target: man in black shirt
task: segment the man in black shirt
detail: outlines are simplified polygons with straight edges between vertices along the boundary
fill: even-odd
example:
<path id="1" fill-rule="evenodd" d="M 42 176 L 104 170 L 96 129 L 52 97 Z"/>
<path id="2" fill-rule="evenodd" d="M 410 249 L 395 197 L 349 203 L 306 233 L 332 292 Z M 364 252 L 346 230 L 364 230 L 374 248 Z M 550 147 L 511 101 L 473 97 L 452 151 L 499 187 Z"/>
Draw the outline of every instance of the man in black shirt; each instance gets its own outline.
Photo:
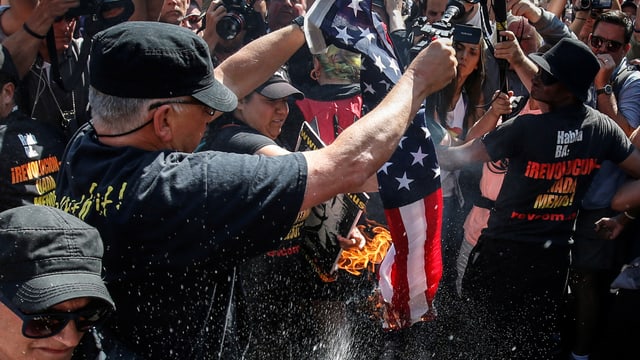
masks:
<path id="1" fill-rule="evenodd" d="M 451 169 L 469 162 L 509 159 L 509 166 L 501 190 L 477 245 L 469 256 L 470 261 L 463 280 L 463 295 L 471 300 L 473 318 L 482 329 L 475 332 L 483 346 L 480 351 L 489 358 L 544 359 L 553 358 L 554 340 L 568 267 L 568 243 L 579 204 L 603 160 L 611 160 L 636 177 L 640 177 L 640 152 L 634 149 L 622 130 L 607 116 L 583 105 L 590 85 L 600 67 L 596 58 L 587 46 L 575 39 L 563 39 L 543 56 L 529 55 L 539 68 L 532 82 L 531 97 L 550 106 L 546 114 L 520 116 L 506 122 L 481 138 L 457 148 L 445 149 L 439 157 L 441 166 Z"/>
<path id="2" fill-rule="evenodd" d="M 222 288 L 234 275 L 231 269 L 242 261 L 277 247 L 280 238 L 286 235 L 300 211 L 325 201 L 337 194 L 353 191 L 378 170 L 391 155 L 423 99 L 452 80 L 456 63 L 452 48 L 443 41 L 436 41 L 420 54 L 395 87 L 376 109 L 345 131 L 333 144 L 318 151 L 266 157 L 205 151 L 193 153 L 208 123 L 236 107 L 237 99 L 245 96 L 269 78 L 304 41 L 304 36 L 298 25 L 293 24 L 255 40 L 216 68 L 214 73 L 207 44 L 190 30 L 163 23 L 127 22 L 111 28 L 95 36 L 90 60 L 92 123 L 77 133 L 65 153 L 57 190 L 57 206 L 98 227 L 106 245 L 105 264 L 108 286 L 119 308 L 110 329 L 132 349 L 150 359 L 183 359 L 234 358 L 232 322 L 233 302 L 226 297 L 231 290 Z"/>

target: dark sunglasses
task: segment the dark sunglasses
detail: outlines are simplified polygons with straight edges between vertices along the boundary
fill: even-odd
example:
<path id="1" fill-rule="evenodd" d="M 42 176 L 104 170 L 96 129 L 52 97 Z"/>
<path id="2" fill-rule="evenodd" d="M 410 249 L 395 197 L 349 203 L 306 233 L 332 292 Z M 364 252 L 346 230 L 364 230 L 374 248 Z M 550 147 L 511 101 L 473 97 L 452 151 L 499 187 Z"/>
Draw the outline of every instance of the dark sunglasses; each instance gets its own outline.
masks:
<path id="1" fill-rule="evenodd" d="M 32 314 L 25 314 L 11 302 L 0 296 L 0 300 L 18 316 L 23 321 L 22 332 L 23 336 L 28 338 L 35 339 L 45 338 L 53 336 L 61 332 L 72 319 L 75 323 L 76 329 L 80 332 L 85 332 L 94 327 L 101 325 L 112 312 L 112 308 L 101 301 L 96 301 L 91 303 L 87 306 L 73 312 L 49 311 Z"/>
<path id="2" fill-rule="evenodd" d="M 558 82 L 558 79 L 544 70 L 540 69 L 536 75 L 540 80 L 543 85 L 548 86 L 552 85 Z"/>
<path id="3" fill-rule="evenodd" d="M 606 48 L 607 52 L 615 52 L 619 50 L 623 45 L 622 43 L 617 41 L 605 39 L 599 36 L 595 35 L 591 35 L 591 39 L 590 42 L 591 46 L 597 49 L 601 48 L 602 44 L 606 42 Z"/>

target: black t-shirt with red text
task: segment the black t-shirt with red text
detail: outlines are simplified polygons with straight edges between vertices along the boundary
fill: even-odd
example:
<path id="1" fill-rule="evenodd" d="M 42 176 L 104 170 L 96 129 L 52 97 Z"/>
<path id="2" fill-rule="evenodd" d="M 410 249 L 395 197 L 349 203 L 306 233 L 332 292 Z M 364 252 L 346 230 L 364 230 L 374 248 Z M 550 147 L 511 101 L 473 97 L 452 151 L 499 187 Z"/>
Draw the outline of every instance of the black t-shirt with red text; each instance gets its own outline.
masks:
<path id="1" fill-rule="evenodd" d="M 506 122 L 484 136 L 482 140 L 492 160 L 509 158 L 509 167 L 502 187 L 483 234 L 490 237 L 516 241 L 567 244 L 578 207 L 593 177 L 604 159 L 617 163 L 623 161 L 633 150 L 633 146 L 620 128 L 607 116 L 582 104 L 562 108 L 542 115 L 523 115 Z"/>
<path id="2" fill-rule="evenodd" d="M 0 211 L 23 205 L 30 204 L 55 206 L 55 181 L 60 165 L 60 160 L 66 144 L 65 136 L 61 131 L 45 123 L 30 118 L 18 111 L 13 111 L 8 117 L 0 121 Z"/>

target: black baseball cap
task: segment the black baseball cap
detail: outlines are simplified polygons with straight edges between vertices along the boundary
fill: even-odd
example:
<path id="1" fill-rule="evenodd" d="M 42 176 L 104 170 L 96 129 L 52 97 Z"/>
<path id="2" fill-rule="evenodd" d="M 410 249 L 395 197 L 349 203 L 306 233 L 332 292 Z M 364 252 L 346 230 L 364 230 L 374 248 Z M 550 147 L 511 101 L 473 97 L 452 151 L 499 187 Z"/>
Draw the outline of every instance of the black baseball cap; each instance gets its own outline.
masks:
<path id="1" fill-rule="evenodd" d="M 298 100 L 304 99 L 304 94 L 292 85 L 285 74 L 281 71 L 278 71 L 269 79 L 264 83 L 258 87 L 255 91 L 264 96 L 270 99 L 279 99 L 291 96 Z"/>
<path id="2" fill-rule="evenodd" d="M 597 58 L 586 44 L 574 38 L 563 38 L 555 45 L 543 54 L 536 53 L 528 55 L 530 59 L 545 71 L 557 79 L 562 83 L 578 98 L 582 101 L 586 101 L 591 84 L 600 68 Z"/>
<path id="3" fill-rule="evenodd" d="M 89 62 L 90 85 L 103 93 L 117 97 L 149 99 L 191 96 L 206 105 L 221 112 L 228 112 L 234 110 L 237 104 L 237 97 L 233 92 L 214 78 L 213 69 L 208 47 L 204 40 L 188 29 L 166 23 L 142 21 L 133 21 L 119 24 L 100 32 L 94 37 Z"/>
<path id="4" fill-rule="evenodd" d="M 10 209 L 0 213 L 0 295 L 12 302 L 16 307 L 25 312 L 34 313 L 45 310 L 61 302 L 82 297 L 98 298 L 115 309 L 115 305 L 101 277 L 103 249 L 103 244 L 97 230 L 74 216 L 52 207 L 32 205 L 28 205 Z"/>

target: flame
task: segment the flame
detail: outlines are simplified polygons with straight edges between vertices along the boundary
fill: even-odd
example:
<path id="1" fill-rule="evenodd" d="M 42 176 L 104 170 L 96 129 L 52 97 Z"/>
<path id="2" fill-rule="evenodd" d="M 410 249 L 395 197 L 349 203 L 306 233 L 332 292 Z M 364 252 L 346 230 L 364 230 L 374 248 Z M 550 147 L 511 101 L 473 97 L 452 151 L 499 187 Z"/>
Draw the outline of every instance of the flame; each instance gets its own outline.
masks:
<path id="1" fill-rule="evenodd" d="M 362 274 L 362 270 L 367 269 L 370 273 L 375 273 L 375 266 L 380 264 L 386 255 L 389 248 L 392 242 L 391 236 L 389 230 L 382 226 L 371 221 L 366 225 L 358 225 L 358 228 L 364 236 L 366 240 L 364 248 L 360 249 L 356 247 L 350 249 L 346 249 L 342 251 L 337 263 L 338 268 L 346 271 L 354 275 L 358 276 Z"/>

